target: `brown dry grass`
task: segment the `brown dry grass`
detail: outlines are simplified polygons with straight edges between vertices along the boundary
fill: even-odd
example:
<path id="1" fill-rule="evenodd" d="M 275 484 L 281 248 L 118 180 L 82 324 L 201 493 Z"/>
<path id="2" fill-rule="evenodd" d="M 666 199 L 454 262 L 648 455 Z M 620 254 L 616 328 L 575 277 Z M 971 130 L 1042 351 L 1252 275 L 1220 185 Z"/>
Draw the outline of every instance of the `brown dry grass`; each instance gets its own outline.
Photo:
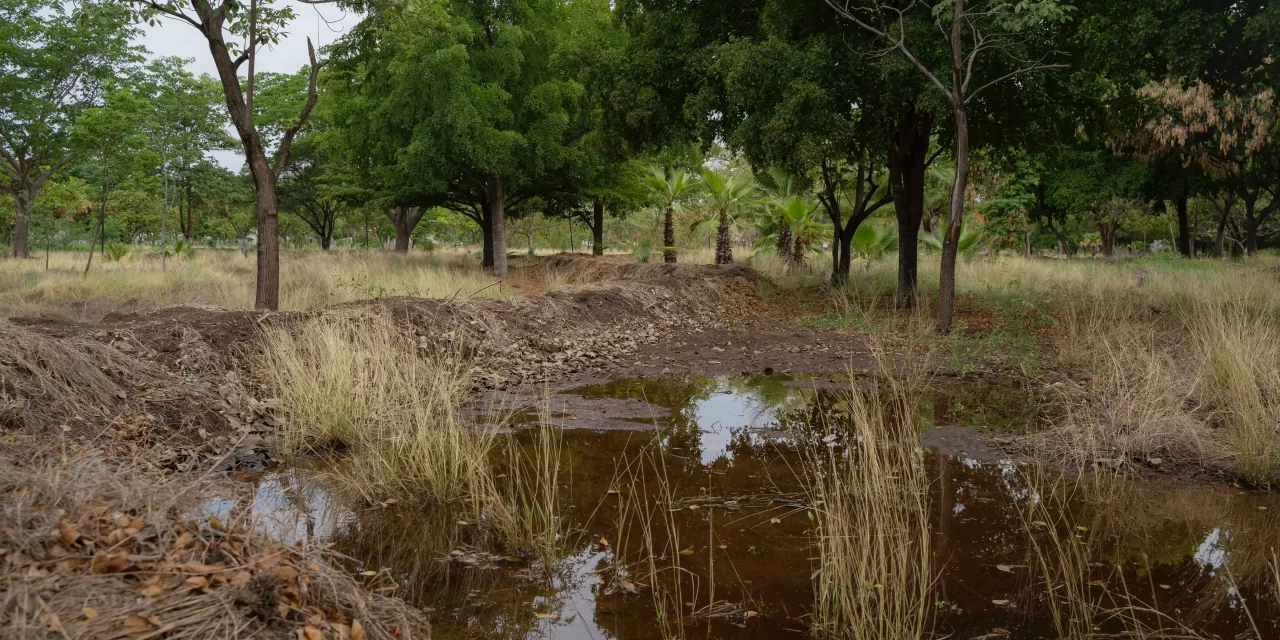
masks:
<path id="1" fill-rule="evenodd" d="M 801 481 L 806 491 L 816 539 L 815 603 L 813 628 L 823 635 L 852 639 L 873 638 L 917 638 L 926 636 L 934 577 L 930 548 L 928 480 L 912 417 L 916 415 L 923 389 L 921 372 L 918 368 L 884 380 L 884 391 L 851 390 L 844 404 L 849 423 L 831 425 L 825 433 L 796 433 L 802 455 Z"/>
<path id="2" fill-rule="evenodd" d="M 256 528 L 245 510 L 235 510 L 227 522 L 201 514 L 197 507 L 212 487 L 193 478 L 159 477 L 135 465 L 86 454 L 71 458 L 12 450 L 0 457 L 0 489 L 8 498 L 0 509 L 0 545 L 6 549 L 5 570 L 0 576 L 0 634 L 16 638 L 102 638 L 141 637 L 192 638 L 303 637 L 304 632 L 344 638 L 406 638 L 429 633 L 422 615 L 399 600 L 365 588 L 321 549 L 281 545 Z"/>

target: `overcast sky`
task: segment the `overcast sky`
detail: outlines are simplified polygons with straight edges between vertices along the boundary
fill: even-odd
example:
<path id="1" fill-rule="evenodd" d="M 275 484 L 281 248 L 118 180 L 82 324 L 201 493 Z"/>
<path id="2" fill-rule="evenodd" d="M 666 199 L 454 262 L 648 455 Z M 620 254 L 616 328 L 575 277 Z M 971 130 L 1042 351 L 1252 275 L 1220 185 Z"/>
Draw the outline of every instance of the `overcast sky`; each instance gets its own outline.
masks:
<path id="1" fill-rule="evenodd" d="M 292 73 L 308 64 L 306 40 L 309 36 L 318 48 L 335 41 L 359 21 L 359 16 L 331 5 L 308 5 L 292 0 L 282 0 L 274 5 L 278 7 L 292 6 L 297 16 L 287 29 L 287 35 L 274 48 L 261 50 L 255 63 L 257 71 Z M 205 73 L 216 78 L 217 74 L 206 41 L 195 28 L 188 24 L 165 18 L 155 26 L 145 26 L 138 43 L 146 47 L 152 57 L 175 56 L 192 60 L 187 64 L 188 69 L 197 75 Z M 213 154 L 216 160 L 225 167 L 236 171 L 244 164 L 243 154 L 239 151 L 220 151 Z M 242 64 L 241 72 L 247 68 Z"/>

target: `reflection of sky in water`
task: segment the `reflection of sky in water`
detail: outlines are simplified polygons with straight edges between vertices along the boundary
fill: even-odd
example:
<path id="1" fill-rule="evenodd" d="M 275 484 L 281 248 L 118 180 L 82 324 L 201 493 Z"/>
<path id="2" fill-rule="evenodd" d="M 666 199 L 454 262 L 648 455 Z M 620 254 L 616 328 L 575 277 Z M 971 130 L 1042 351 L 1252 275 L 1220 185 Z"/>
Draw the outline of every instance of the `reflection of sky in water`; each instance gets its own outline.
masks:
<path id="1" fill-rule="evenodd" d="M 296 470 L 265 474 L 257 484 L 252 507 L 252 519 L 256 525 L 284 544 L 327 539 L 333 536 L 341 526 L 353 518 L 351 512 L 339 506 L 330 495 L 315 483 L 302 480 L 298 476 L 300 471 Z M 227 520 L 238 502 L 230 497 L 206 501 L 199 509 L 203 514 Z"/>
<path id="2" fill-rule="evenodd" d="M 717 380 L 716 389 L 706 398 L 696 401 L 693 408 L 695 419 L 701 433 L 701 463 L 709 465 L 722 458 L 732 459 L 732 453 L 727 449 L 735 433 L 749 427 L 759 428 L 769 426 L 775 419 L 775 408 L 754 393 L 732 390 L 725 380 Z"/>
<path id="3" fill-rule="evenodd" d="M 1223 565 L 1226 557 L 1226 551 L 1222 546 L 1225 536 L 1220 528 L 1214 528 L 1199 545 L 1194 555 L 1194 560 L 1204 568 L 1211 569 L 1210 573 L 1212 574 Z"/>

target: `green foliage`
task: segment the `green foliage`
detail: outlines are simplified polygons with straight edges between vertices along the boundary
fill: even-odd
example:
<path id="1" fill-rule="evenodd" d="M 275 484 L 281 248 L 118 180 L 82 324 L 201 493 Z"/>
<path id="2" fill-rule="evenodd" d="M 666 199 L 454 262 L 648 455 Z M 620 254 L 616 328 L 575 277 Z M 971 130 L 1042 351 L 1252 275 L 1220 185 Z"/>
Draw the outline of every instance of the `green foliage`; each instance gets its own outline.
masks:
<path id="1" fill-rule="evenodd" d="M 118 242 L 107 243 L 103 251 L 103 258 L 108 261 L 118 261 L 124 258 L 129 252 L 129 245 Z"/>
<path id="2" fill-rule="evenodd" d="M 871 260 L 878 259 L 896 248 L 897 236 L 891 225 L 865 222 L 854 231 L 850 246 L 855 256 L 865 260 Z"/>
<path id="3" fill-rule="evenodd" d="M 970 259 L 977 253 L 987 247 L 988 243 L 981 225 L 971 225 L 967 219 L 961 224 L 960 236 L 957 247 L 960 254 Z M 947 223 L 943 220 L 939 225 L 937 234 L 925 232 L 920 234 L 921 243 L 930 250 L 941 251 L 947 230 Z"/>

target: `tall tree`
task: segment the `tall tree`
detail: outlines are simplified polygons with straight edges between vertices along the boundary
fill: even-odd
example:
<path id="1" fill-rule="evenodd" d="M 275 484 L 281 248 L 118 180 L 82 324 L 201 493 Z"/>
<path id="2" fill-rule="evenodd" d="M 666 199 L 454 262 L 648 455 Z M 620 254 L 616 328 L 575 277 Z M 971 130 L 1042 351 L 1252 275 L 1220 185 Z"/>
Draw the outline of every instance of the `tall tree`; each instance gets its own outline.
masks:
<path id="1" fill-rule="evenodd" d="M 175 0 L 126 0 L 148 19 L 171 19 L 194 28 L 204 37 L 217 70 L 229 116 L 241 143 L 257 195 L 257 266 L 255 296 L 255 308 L 277 310 L 279 302 L 279 254 L 277 181 L 287 162 L 293 140 L 305 124 L 317 100 L 316 81 L 321 66 L 308 37 L 309 69 L 307 99 L 296 116 L 281 134 L 273 159 L 269 157 L 254 116 L 253 94 L 254 66 L 258 52 L 262 47 L 278 43 L 284 28 L 293 16 L 292 8 L 273 8 L 271 0 L 252 0 L 248 4 L 232 0 L 220 0 L 216 5 L 207 0 L 191 0 L 186 6 Z M 241 54 L 233 55 L 232 48 L 240 46 L 228 41 L 228 36 L 244 38 Z M 238 69 L 246 60 L 249 64 L 245 87 L 241 85 Z"/>
<path id="2" fill-rule="evenodd" d="M 1000 0 L 976 0 L 970 5 L 964 0 L 944 0 L 932 6 L 913 0 L 904 3 L 882 3 L 877 0 L 826 0 L 839 16 L 850 21 L 888 48 L 897 51 L 944 96 L 951 108 L 954 121 L 955 171 L 946 236 L 943 247 L 936 328 L 939 333 L 949 333 L 954 309 L 955 267 L 965 208 L 965 193 L 968 179 L 970 142 L 969 117 L 970 103 L 991 86 L 1038 71 L 1065 66 L 1045 61 L 1053 51 L 1049 28 L 1066 20 L 1071 7 L 1052 0 L 1023 1 L 1015 4 Z M 933 32 L 931 21 L 942 35 L 941 42 L 922 34 Z"/>
<path id="3" fill-rule="evenodd" d="M 104 83 L 138 60 L 137 52 L 128 42 L 137 31 L 130 26 L 127 13 L 108 3 L 55 0 L 0 0 L 0 190 L 13 197 L 15 205 L 13 256 L 23 258 L 29 255 L 29 214 L 46 182 L 75 159 L 70 140 L 71 127 L 82 110 L 99 104 L 104 94 Z"/>

